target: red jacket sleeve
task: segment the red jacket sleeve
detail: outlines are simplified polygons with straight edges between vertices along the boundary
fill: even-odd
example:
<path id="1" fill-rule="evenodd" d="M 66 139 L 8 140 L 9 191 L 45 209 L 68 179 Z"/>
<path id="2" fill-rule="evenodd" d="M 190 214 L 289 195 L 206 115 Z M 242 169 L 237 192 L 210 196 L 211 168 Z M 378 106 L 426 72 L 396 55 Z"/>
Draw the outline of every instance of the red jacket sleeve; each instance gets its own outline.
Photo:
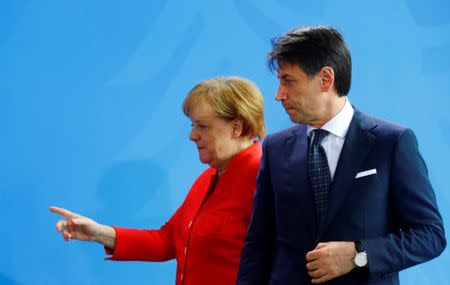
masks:
<path id="1" fill-rule="evenodd" d="M 175 258 L 175 253 L 173 237 L 174 228 L 177 222 L 177 218 L 183 206 L 183 204 L 166 224 L 162 226 L 159 230 L 150 230 L 132 229 L 113 226 L 116 233 L 116 243 L 114 251 L 105 247 L 105 252 L 109 254 L 113 255 L 106 260 L 119 260 L 123 261 L 127 260 L 144 261 L 165 261 Z"/>

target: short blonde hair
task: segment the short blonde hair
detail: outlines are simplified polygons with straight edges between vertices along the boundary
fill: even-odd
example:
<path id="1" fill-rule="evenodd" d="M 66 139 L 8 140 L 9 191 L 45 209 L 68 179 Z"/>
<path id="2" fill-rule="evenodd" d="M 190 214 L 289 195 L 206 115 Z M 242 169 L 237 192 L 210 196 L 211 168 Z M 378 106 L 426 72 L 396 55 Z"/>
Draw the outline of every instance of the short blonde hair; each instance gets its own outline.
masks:
<path id="1" fill-rule="evenodd" d="M 182 105 L 182 109 L 185 115 L 189 117 L 192 107 L 204 100 L 211 104 L 218 116 L 226 120 L 242 119 L 243 123 L 243 136 L 258 137 L 259 141 L 263 139 L 266 133 L 266 127 L 264 121 L 264 102 L 262 94 L 254 83 L 246 79 L 238 77 L 217 77 L 211 79 L 205 80 L 194 86 L 185 99 Z"/>

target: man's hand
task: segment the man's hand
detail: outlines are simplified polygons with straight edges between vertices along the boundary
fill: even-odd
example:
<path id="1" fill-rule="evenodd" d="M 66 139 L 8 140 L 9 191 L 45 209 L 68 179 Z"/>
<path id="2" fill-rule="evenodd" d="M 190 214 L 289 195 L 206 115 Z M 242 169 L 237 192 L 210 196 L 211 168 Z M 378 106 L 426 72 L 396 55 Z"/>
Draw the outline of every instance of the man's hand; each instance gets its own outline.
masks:
<path id="1" fill-rule="evenodd" d="M 310 276 L 312 277 L 312 283 L 316 284 L 325 282 L 335 278 L 346 274 L 352 270 L 355 266 L 353 262 L 353 259 L 356 253 L 354 242 L 328 242 L 324 243 L 319 243 L 314 250 L 307 253 L 306 257 L 307 263 L 306 267 Z"/>

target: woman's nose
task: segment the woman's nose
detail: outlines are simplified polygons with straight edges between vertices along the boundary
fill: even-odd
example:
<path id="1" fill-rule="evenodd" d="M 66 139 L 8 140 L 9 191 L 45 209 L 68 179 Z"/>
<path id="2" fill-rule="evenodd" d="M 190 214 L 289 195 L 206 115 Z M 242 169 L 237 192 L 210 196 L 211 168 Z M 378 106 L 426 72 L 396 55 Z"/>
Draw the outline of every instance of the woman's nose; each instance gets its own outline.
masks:
<path id="1" fill-rule="evenodd" d="M 190 140 L 194 141 L 198 140 L 198 135 L 195 129 L 195 127 L 192 127 L 189 137 Z"/>

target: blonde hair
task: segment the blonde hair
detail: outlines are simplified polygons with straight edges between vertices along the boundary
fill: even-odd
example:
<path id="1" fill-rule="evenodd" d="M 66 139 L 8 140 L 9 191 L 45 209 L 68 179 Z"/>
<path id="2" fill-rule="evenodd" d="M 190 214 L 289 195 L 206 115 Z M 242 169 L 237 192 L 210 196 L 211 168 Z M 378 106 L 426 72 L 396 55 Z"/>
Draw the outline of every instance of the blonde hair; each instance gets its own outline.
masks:
<path id="1" fill-rule="evenodd" d="M 263 139 L 266 133 L 266 127 L 264 121 L 264 101 L 261 93 L 255 84 L 249 80 L 238 77 L 217 77 L 211 79 L 205 80 L 194 86 L 185 99 L 182 105 L 182 109 L 185 115 L 189 118 L 192 107 L 205 100 L 211 105 L 218 116 L 226 120 L 242 119 L 243 123 L 243 136 L 258 137 L 259 141 Z"/>

